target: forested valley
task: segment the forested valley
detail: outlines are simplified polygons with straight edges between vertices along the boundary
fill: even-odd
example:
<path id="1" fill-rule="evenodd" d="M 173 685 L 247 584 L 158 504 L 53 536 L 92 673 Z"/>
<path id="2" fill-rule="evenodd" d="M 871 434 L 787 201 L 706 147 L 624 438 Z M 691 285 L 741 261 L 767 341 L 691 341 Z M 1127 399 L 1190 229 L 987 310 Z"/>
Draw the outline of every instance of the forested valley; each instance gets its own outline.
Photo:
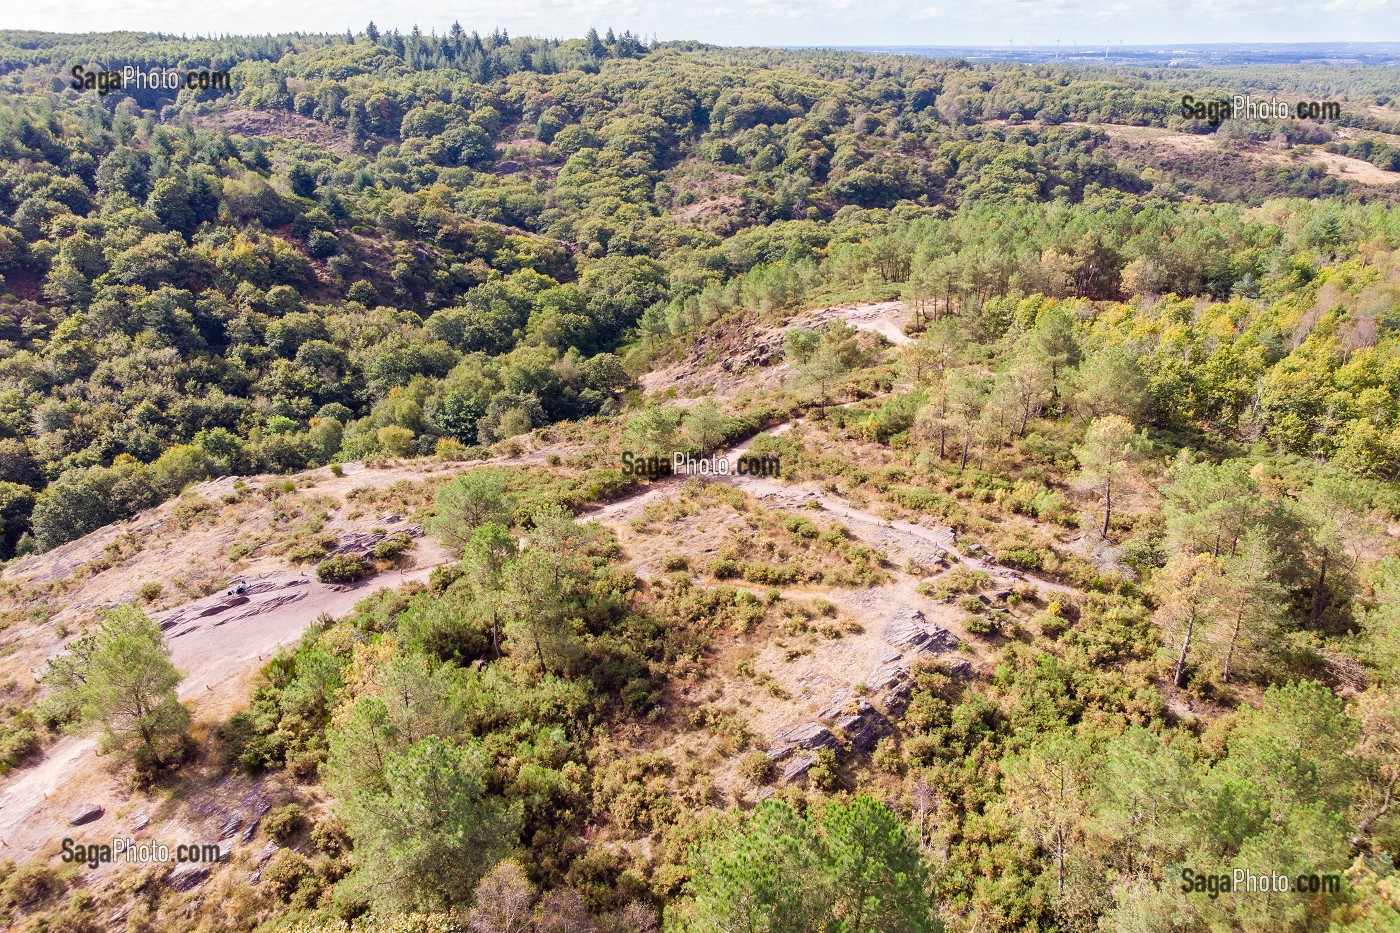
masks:
<path id="1" fill-rule="evenodd" d="M 731 49 L 596 30 L 576 40 L 376 29 L 356 33 L 230 37 L 0 32 L 0 660 L 0 919 L 26 933 L 824 931 L 1384 931 L 1400 929 L 1400 486 L 1400 69 L 1356 66 L 1166 69 L 990 64 L 814 50 Z M 199 873 L 60 860 L 61 836 L 218 840 L 220 863 Z M 1240 93 L 1339 102 L 1338 120 L 1196 120 L 1180 103 Z M 218 660 L 200 617 L 258 627 L 271 580 L 297 629 L 238 662 Z M 125 68 L 229 72 L 231 88 L 89 90 L 77 75 Z M 776 478 L 639 476 L 623 464 L 679 454 L 781 466 Z M 1285 893 L 1219 889 L 1236 868 L 1288 878 Z M 48 792 L 68 803 L 101 797 L 92 826 L 45 809 Z M 24 783 L 63 753 L 84 767 L 54 786 Z M 316 611 L 346 593 L 353 609 Z"/>

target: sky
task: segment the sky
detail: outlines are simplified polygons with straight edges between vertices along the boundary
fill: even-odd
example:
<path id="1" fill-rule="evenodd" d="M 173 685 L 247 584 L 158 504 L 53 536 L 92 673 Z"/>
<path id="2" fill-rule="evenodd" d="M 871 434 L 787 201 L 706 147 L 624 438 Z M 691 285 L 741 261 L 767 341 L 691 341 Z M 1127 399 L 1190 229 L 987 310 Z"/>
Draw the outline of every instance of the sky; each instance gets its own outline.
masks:
<path id="1" fill-rule="evenodd" d="M 412 0 L 300 0 L 120 0 L 59 0 L 25 4 L 12 0 L 0 14 L 0 28 L 73 32 L 129 29 L 191 34 L 359 31 L 371 20 L 382 28 L 446 30 L 456 18 L 468 29 L 486 33 L 499 26 L 514 34 L 565 38 L 581 36 L 590 25 L 665 39 L 692 39 L 728 45 L 961 45 L 1006 47 L 1010 45 L 1083 46 L 1236 42 L 1400 41 L 1400 0 L 970 0 L 892 0 L 880 4 L 850 0 L 616 0 Z"/>

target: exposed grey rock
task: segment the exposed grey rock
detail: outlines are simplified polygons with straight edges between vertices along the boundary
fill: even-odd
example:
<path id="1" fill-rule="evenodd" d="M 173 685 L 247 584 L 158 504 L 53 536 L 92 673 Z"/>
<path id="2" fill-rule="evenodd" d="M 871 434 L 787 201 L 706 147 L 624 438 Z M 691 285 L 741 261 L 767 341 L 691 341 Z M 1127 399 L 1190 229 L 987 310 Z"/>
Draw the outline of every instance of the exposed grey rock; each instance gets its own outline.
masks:
<path id="1" fill-rule="evenodd" d="M 176 866 L 166 877 L 166 885 L 176 891 L 186 892 L 204 883 L 210 874 L 210 867 L 204 864 L 192 863 L 185 863 Z"/>
<path id="2" fill-rule="evenodd" d="M 926 617 L 917 609 L 905 608 L 893 619 L 888 622 L 882 632 L 882 636 L 886 642 L 904 651 L 920 647 L 927 641 L 929 637 L 922 624 Z"/>
<path id="3" fill-rule="evenodd" d="M 868 687 L 874 690 L 883 690 L 891 688 L 897 684 L 908 679 L 908 673 L 906 668 L 900 665 L 888 665 L 875 669 L 864 681 Z"/>
<path id="4" fill-rule="evenodd" d="M 146 811 L 142 811 L 132 817 L 132 827 L 133 831 L 139 831 L 145 829 L 149 824 L 149 813 Z"/>
<path id="5" fill-rule="evenodd" d="M 839 718 L 836 724 L 850 743 L 853 750 L 863 753 L 872 751 L 879 739 L 890 731 L 890 725 L 869 702 L 860 699 L 855 705 L 855 711 Z"/>
<path id="6" fill-rule="evenodd" d="M 244 828 L 240 837 L 242 842 L 250 842 L 256 833 L 260 823 L 260 820 L 253 820 Z"/>
<path id="7" fill-rule="evenodd" d="M 369 556 L 377 544 L 394 534 L 406 534 L 411 538 L 420 538 L 423 534 L 423 527 L 416 525 L 407 525 L 391 531 L 373 532 L 350 532 L 342 534 L 339 538 L 336 547 L 330 551 L 330 556 L 341 555 L 352 555 L 362 557 Z"/>
<path id="8" fill-rule="evenodd" d="M 907 680 L 896 685 L 887 693 L 883 696 L 881 702 L 888 715 L 896 717 L 902 715 L 908 704 L 912 690 L 912 683 Z"/>
<path id="9" fill-rule="evenodd" d="M 243 816 L 241 812 L 236 811 L 231 813 L 224 819 L 220 825 L 220 840 L 232 837 L 243 824 Z"/>
<path id="10" fill-rule="evenodd" d="M 795 758 L 787 764 L 782 775 L 782 781 L 790 782 L 805 776 L 815 763 L 815 755 L 803 755 Z"/>
<path id="11" fill-rule="evenodd" d="M 84 825 L 100 818 L 105 812 L 103 807 L 94 803 L 82 804 L 70 812 L 68 819 L 70 825 L 75 826 Z"/>
<path id="12" fill-rule="evenodd" d="M 923 647 L 923 652 L 934 653 L 942 653 L 954 650 L 960 640 L 951 632 L 940 627 L 934 627 L 929 632 L 929 639 Z"/>
<path id="13" fill-rule="evenodd" d="M 835 747 L 836 739 L 829 729 L 817 722 L 810 722 L 791 727 L 778 735 L 781 740 L 806 750 L 816 750 Z"/>
<path id="14" fill-rule="evenodd" d="M 777 745 L 770 748 L 765 753 L 770 760 L 776 762 L 781 761 L 791 755 L 794 749 L 793 745 Z"/>
<path id="15" fill-rule="evenodd" d="M 255 859 L 256 864 L 260 867 L 270 860 L 281 848 L 276 842 L 270 841 L 259 851 Z"/>
<path id="16" fill-rule="evenodd" d="M 886 642 L 906 653 L 940 653 L 949 650 L 957 644 L 957 638 L 943 628 L 928 624 L 923 614 L 917 609 L 905 607 L 885 625 L 881 635 Z"/>

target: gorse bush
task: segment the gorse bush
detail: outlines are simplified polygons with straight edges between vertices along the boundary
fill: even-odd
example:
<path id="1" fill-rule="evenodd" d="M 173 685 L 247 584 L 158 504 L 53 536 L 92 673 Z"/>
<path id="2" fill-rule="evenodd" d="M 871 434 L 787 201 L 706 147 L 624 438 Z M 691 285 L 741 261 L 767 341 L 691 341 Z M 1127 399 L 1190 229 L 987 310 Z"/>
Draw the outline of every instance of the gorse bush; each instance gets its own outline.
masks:
<path id="1" fill-rule="evenodd" d="M 353 583 L 373 573 L 373 567 L 364 559 L 355 555 L 344 554 L 332 556 L 316 565 L 317 578 L 321 583 L 342 584 Z"/>

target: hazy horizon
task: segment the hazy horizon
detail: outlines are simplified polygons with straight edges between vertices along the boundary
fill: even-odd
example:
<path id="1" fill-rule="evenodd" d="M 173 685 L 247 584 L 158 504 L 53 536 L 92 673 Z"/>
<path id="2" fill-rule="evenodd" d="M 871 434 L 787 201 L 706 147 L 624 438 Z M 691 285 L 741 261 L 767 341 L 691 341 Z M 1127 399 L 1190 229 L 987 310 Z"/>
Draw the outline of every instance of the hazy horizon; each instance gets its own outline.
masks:
<path id="1" fill-rule="evenodd" d="M 742 0 L 703 7 L 670 0 L 615 0 L 587 3 L 565 0 L 523 4 L 491 0 L 465 5 L 432 0 L 413 4 L 372 0 L 351 0 L 333 5 L 307 4 L 288 5 L 259 0 L 225 7 L 191 7 L 168 0 L 136 0 L 117 6 L 93 0 L 10 11 L 0 27 L 64 32 L 139 31 L 202 35 L 361 31 L 372 19 L 379 28 L 445 32 L 455 20 L 469 29 L 566 38 L 584 34 L 589 28 L 625 30 L 665 40 L 690 39 L 726 45 L 787 47 L 916 46 L 990 48 L 1145 46 L 1298 43 L 1301 33 L 1309 43 L 1385 42 L 1400 39 L 1400 4 L 1391 0 L 1305 0 L 1279 6 L 1250 0 L 1094 4 L 1080 0 L 992 0 L 974 7 L 944 5 L 920 0 L 895 3 L 875 9 L 846 0 L 798 0 L 786 5 L 764 0 Z"/>

